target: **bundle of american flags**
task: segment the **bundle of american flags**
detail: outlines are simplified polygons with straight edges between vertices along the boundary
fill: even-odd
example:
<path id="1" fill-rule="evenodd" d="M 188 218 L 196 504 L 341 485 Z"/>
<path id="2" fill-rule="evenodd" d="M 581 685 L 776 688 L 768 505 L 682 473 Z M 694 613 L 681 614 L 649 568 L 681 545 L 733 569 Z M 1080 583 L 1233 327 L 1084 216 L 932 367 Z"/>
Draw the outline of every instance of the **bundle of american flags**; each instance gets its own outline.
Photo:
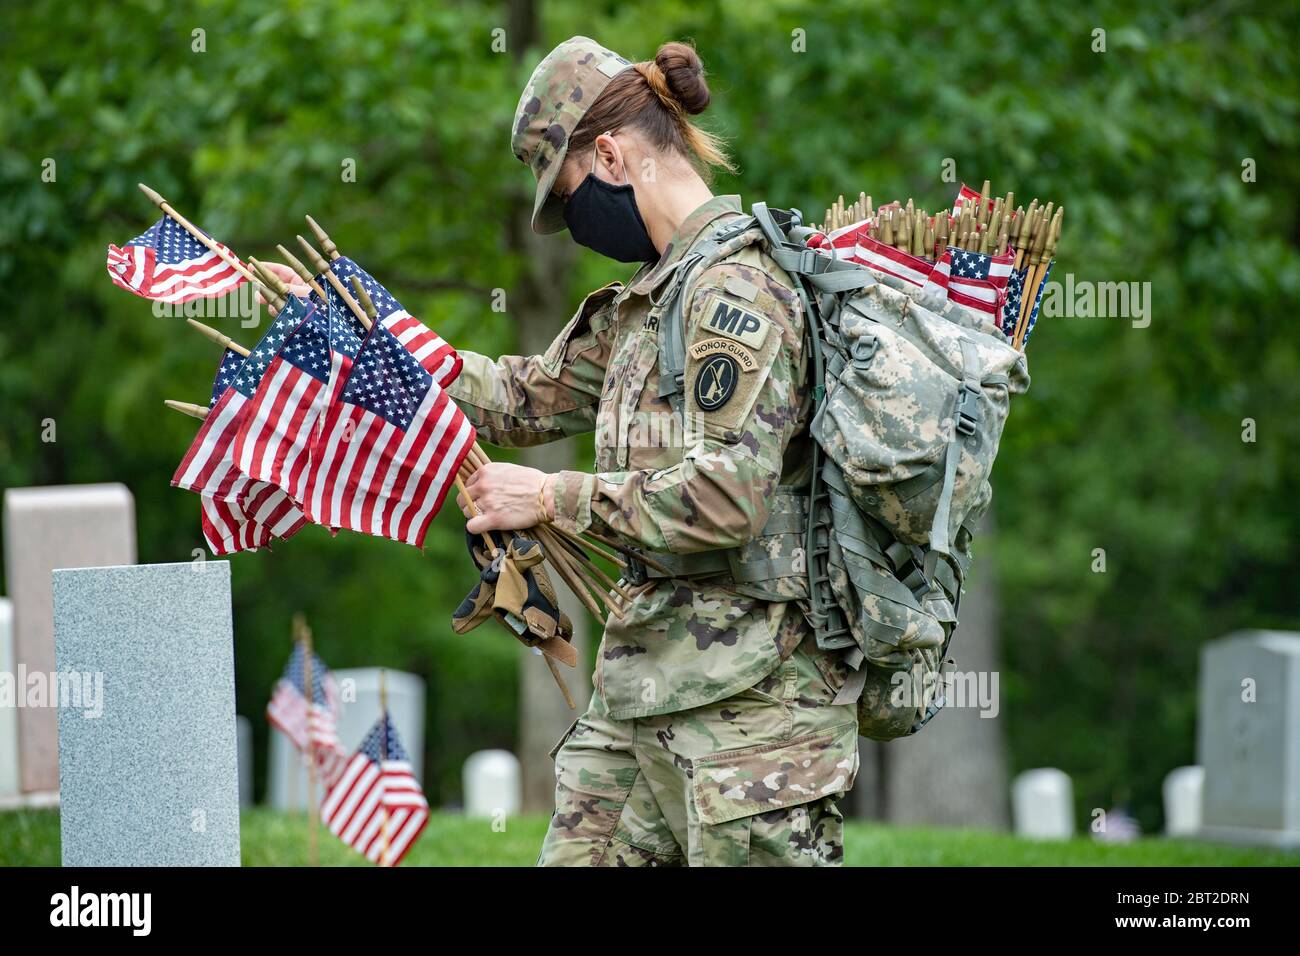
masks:
<path id="1" fill-rule="evenodd" d="M 820 231 L 808 238 L 808 245 L 823 254 L 856 262 L 922 289 L 941 300 L 951 300 L 989 322 L 1022 351 L 1037 318 L 1059 238 L 1063 209 L 1053 210 L 1053 202 L 1039 208 L 1036 198 L 1027 210 L 1014 206 L 1014 193 L 990 199 L 990 184 L 986 180 L 980 193 L 963 184 L 950 212 L 942 210 L 933 215 L 915 208 L 910 198 L 905 205 L 895 202 L 873 209 L 872 198 L 861 192 L 858 200 L 846 206 L 842 196 L 828 209 Z"/>
<path id="2" fill-rule="evenodd" d="M 363 326 L 322 269 L 309 299 L 286 293 L 274 302 L 275 316 L 254 347 L 243 351 L 220 334 L 193 323 L 228 346 L 216 371 L 209 408 L 193 410 L 204 421 L 171 480 L 174 485 L 200 494 L 202 535 L 215 555 L 254 550 L 294 534 L 309 522 L 385 537 L 420 546 L 475 440 L 473 427 L 445 391 L 460 371 L 461 358 L 447 342 L 405 310 L 387 290 L 351 260 L 340 256 L 327 266 L 334 280 L 355 281 L 375 307 L 374 321 Z M 136 294 L 173 303 L 223 295 L 245 281 L 246 268 L 218 243 L 203 244 L 168 215 L 123 248 L 109 247 L 107 265 L 112 281 Z"/>

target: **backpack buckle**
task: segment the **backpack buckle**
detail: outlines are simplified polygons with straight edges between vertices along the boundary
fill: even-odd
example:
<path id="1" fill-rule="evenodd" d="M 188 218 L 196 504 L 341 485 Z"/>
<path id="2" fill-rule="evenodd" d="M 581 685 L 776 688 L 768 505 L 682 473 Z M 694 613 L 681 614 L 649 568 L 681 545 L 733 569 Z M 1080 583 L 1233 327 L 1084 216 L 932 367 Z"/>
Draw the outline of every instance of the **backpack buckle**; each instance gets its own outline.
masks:
<path id="1" fill-rule="evenodd" d="M 966 436 L 973 435 L 980 420 L 978 401 L 978 391 L 964 383 L 959 388 L 957 405 L 955 410 L 956 430 L 959 434 Z"/>
<path id="2" fill-rule="evenodd" d="M 645 564 L 631 554 L 627 554 L 627 564 L 623 572 L 623 577 L 634 586 L 644 585 L 649 579 L 648 570 Z"/>
<path id="3" fill-rule="evenodd" d="M 879 342 L 876 335 L 868 333 L 855 339 L 849 348 L 853 366 L 859 370 L 865 370 L 878 349 Z"/>
<path id="4" fill-rule="evenodd" d="M 812 248 L 805 246 L 798 251 L 798 261 L 795 267 L 795 271 L 803 274 L 812 275 L 818 274 L 818 269 L 819 261 L 826 257 L 820 255 Z"/>

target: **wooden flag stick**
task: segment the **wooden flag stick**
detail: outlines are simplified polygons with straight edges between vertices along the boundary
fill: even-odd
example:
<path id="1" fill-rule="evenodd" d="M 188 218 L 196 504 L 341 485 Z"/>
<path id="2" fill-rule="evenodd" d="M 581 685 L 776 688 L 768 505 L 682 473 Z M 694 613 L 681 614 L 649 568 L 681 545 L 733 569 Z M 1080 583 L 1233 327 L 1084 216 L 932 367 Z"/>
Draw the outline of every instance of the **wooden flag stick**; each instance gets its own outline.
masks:
<path id="1" fill-rule="evenodd" d="M 303 648 L 304 689 L 308 707 L 308 715 L 310 720 L 310 708 L 314 703 L 313 676 L 313 660 L 312 635 L 303 615 L 301 612 L 294 614 L 293 623 L 294 640 Z M 315 801 L 315 791 L 316 777 L 315 758 L 309 733 L 307 744 L 309 837 L 309 865 L 314 867 L 318 865 L 318 835 L 319 811 Z"/>
<path id="2" fill-rule="evenodd" d="M 244 357 L 248 357 L 250 353 L 248 349 L 236 342 L 228 336 L 211 327 L 192 319 L 187 319 L 188 324 L 193 327 L 204 336 L 214 342 L 239 354 Z"/>
<path id="3" fill-rule="evenodd" d="M 331 260 L 336 260 L 342 256 L 332 240 L 318 224 L 311 215 L 306 215 L 305 218 L 310 228 Z"/>
<path id="4" fill-rule="evenodd" d="M 166 399 L 164 402 L 165 406 L 181 413 L 200 420 L 204 420 L 208 416 L 209 410 L 206 406 L 174 400 Z"/>
<path id="5" fill-rule="evenodd" d="M 327 301 L 326 293 L 316 281 L 311 271 L 286 248 L 282 245 L 277 245 L 277 250 L 286 263 L 323 302 Z"/>
<path id="6" fill-rule="evenodd" d="M 589 561 L 569 539 L 554 534 L 555 545 L 565 550 L 567 555 L 574 560 L 583 562 L 583 566 L 595 575 L 600 582 L 604 584 L 607 589 L 615 593 L 625 602 L 629 602 L 633 599 L 630 593 L 607 575 L 602 569 Z M 546 525 L 538 526 L 550 530 Z"/>
<path id="7" fill-rule="evenodd" d="M 351 283 L 357 295 L 358 300 L 372 324 L 378 319 L 377 310 L 368 292 L 357 275 L 353 274 L 350 278 Z"/>
<path id="8" fill-rule="evenodd" d="M 273 294 L 275 298 L 268 298 L 268 303 L 277 314 L 287 304 L 290 291 L 281 279 L 253 257 L 249 257 L 249 264 L 257 275 Z"/>
<path id="9" fill-rule="evenodd" d="M 463 498 L 472 518 L 479 514 L 479 510 L 465 487 L 459 474 L 454 481 L 456 490 Z M 493 539 L 485 532 L 479 532 L 490 554 L 495 557 L 498 553 L 498 549 Z"/>
<path id="10" fill-rule="evenodd" d="M 546 558 L 563 578 L 577 597 L 599 620 L 605 617 L 590 590 L 594 585 L 585 580 L 577 568 L 570 564 L 566 555 L 558 549 L 554 549 L 546 553 Z M 544 535 L 539 535 L 542 540 L 546 540 Z"/>
<path id="11" fill-rule="evenodd" d="M 542 656 L 546 663 L 556 683 L 561 691 L 566 704 L 570 710 L 576 710 L 576 704 L 561 674 L 555 661 L 548 655 L 542 652 Z"/>
<path id="12" fill-rule="evenodd" d="M 588 539 L 592 539 L 606 545 L 615 551 L 634 558 L 662 573 L 669 575 L 670 571 L 664 565 L 651 558 L 647 558 L 635 549 L 616 540 L 589 530 L 578 536 L 567 531 L 552 522 L 545 522 L 554 533 L 567 537 L 582 547 L 590 547 L 598 551 Z M 473 460 L 478 468 L 492 461 L 476 442 L 470 451 L 469 460 Z M 600 552 L 616 563 L 623 564 L 611 555 Z"/>
<path id="13" fill-rule="evenodd" d="M 630 600 L 629 594 L 610 581 L 607 575 L 593 564 L 584 556 L 566 546 L 554 532 L 552 527 L 543 523 L 528 531 L 545 545 L 545 553 L 549 559 L 553 552 L 558 552 L 560 560 L 564 561 L 575 573 L 579 575 L 598 603 L 604 603 L 616 617 L 622 619 L 622 609 L 609 600 L 608 593 L 611 589 L 626 600 Z"/>
<path id="14" fill-rule="evenodd" d="M 177 211 L 157 192 L 145 184 L 138 183 L 139 189 L 166 215 L 191 234 L 194 238 L 251 282 L 257 291 L 262 291 L 262 285 L 258 280 L 238 259 L 196 227 Z"/>
<path id="15" fill-rule="evenodd" d="M 295 236 L 314 267 L 321 273 L 354 315 L 368 331 L 372 326 L 372 322 L 346 288 L 338 277 L 329 267 L 328 263 L 320 254 L 301 234 Z"/>

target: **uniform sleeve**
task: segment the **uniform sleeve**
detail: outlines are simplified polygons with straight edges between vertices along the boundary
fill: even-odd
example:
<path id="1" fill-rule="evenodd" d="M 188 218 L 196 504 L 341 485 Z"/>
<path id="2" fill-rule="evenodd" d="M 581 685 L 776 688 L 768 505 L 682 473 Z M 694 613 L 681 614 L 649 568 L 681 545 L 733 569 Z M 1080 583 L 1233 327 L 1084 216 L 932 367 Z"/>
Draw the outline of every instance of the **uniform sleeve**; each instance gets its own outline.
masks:
<path id="1" fill-rule="evenodd" d="M 616 282 L 590 294 L 544 355 L 534 356 L 503 356 L 494 360 L 474 352 L 461 352 L 464 368 L 447 391 L 486 440 L 501 446 L 525 446 L 548 442 L 593 430 L 612 344 L 615 311 L 611 304 L 622 286 Z"/>
<path id="2" fill-rule="evenodd" d="M 684 404 L 687 451 L 681 463 L 665 469 L 596 474 L 562 471 L 555 486 L 556 522 L 573 533 L 593 528 L 654 552 L 686 553 L 740 546 L 759 533 L 768 518 L 768 502 L 781 477 L 784 451 L 806 414 L 807 381 L 803 358 L 803 316 L 797 296 L 760 267 L 729 260 L 704 271 L 694 289 L 685 319 L 687 351 Z"/>

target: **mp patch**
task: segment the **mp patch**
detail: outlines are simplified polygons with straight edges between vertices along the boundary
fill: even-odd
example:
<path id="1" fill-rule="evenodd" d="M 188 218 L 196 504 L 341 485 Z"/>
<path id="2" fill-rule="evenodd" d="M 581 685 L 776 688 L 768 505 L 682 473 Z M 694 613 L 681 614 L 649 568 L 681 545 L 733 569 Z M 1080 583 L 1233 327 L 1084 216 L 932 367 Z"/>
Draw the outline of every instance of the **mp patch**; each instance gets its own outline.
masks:
<path id="1" fill-rule="evenodd" d="M 716 411 L 724 407 L 735 393 L 740 377 L 740 370 L 736 360 L 728 354 L 718 354 L 704 362 L 695 378 L 693 392 L 695 403 L 700 410 L 707 413 Z"/>
<path id="2" fill-rule="evenodd" d="M 715 293 L 705 303 L 703 311 L 705 316 L 704 327 L 709 333 L 723 335 L 733 339 L 756 350 L 761 348 L 769 330 L 770 320 L 725 299 Z"/>

